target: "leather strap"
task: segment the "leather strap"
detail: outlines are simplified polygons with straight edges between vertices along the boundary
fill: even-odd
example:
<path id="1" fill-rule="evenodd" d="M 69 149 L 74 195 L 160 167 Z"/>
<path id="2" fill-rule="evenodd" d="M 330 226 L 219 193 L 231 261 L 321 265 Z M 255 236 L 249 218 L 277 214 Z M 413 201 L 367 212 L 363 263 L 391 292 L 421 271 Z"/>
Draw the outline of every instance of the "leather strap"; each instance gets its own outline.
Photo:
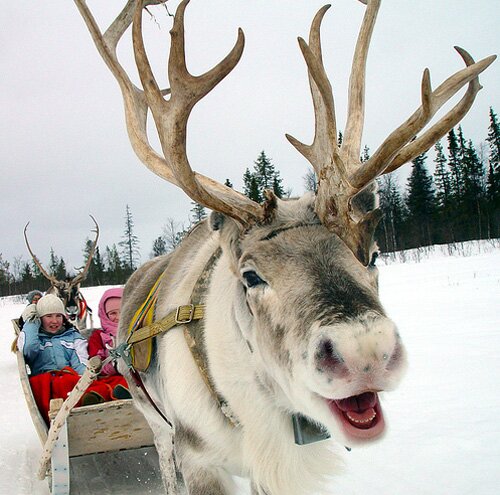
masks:
<path id="1" fill-rule="evenodd" d="M 165 317 L 147 326 L 138 329 L 129 335 L 127 342 L 129 344 L 134 344 L 154 337 L 169 330 L 177 325 L 190 323 L 193 321 L 201 319 L 204 317 L 205 305 L 191 305 L 183 305 L 172 311 Z"/>

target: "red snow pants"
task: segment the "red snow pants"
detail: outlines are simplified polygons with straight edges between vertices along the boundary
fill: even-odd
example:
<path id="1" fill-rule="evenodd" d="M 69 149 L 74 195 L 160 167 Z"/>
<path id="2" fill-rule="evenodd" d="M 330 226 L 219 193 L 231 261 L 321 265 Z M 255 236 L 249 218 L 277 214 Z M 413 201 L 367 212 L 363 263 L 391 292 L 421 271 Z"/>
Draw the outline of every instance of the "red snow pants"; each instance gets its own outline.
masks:
<path id="1" fill-rule="evenodd" d="M 61 370 L 52 371 L 33 376 L 29 378 L 34 397 L 37 405 L 41 413 L 48 425 L 50 425 L 48 413 L 50 405 L 50 400 L 58 398 L 65 400 L 81 377 L 77 372 L 70 367 L 66 367 Z M 128 386 L 125 379 L 122 375 L 107 376 L 99 377 L 90 385 L 82 396 L 89 392 L 94 392 L 98 394 L 106 401 L 114 400 L 113 390 L 117 385 L 121 385 L 128 389 Z M 82 398 L 75 406 L 76 407 L 80 406 Z"/>

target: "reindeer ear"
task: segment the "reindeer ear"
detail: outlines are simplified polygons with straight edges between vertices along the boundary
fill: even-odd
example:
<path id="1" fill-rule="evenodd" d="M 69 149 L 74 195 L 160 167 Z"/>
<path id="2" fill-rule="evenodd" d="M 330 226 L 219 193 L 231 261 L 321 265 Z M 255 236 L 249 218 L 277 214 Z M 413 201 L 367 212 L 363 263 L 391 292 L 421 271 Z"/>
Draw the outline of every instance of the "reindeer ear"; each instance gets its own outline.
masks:
<path id="1" fill-rule="evenodd" d="M 232 262 L 232 268 L 236 274 L 237 261 L 241 254 L 240 239 L 244 229 L 237 221 L 223 214 L 216 212 L 212 212 L 209 220 L 210 228 L 214 231 L 218 231 L 220 234 L 220 245 L 225 252 L 230 255 Z"/>
<path id="2" fill-rule="evenodd" d="M 224 214 L 215 211 L 210 214 L 209 221 L 210 226 L 211 230 L 216 231 L 220 231 L 223 226 L 223 225 L 227 219 L 226 218 Z"/>
<path id="3" fill-rule="evenodd" d="M 363 216 L 367 213 L 376 209 L 379 205 L 378 189 L 378 185 L 376 181 L 372 181 L 371 183 L 353 197 L 351 201 L 352 206 L 355 212 L 361 216 Z"/>

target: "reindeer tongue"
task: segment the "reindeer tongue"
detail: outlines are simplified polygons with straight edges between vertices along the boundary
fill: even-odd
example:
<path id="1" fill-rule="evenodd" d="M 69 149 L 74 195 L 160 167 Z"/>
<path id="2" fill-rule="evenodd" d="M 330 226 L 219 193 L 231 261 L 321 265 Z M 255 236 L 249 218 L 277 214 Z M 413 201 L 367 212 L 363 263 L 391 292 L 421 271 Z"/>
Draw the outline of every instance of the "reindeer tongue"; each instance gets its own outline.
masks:
<path id="1" fill-rule="evenodd" d="M 344 417 L 350 424 L 356 428 L 365 429 L 370 428 L 376 418 L 377 414 L 375 407 L 378 401 L 377 393 L 367 392 L 360 395 L 354 396 L 344 399 L 335 401 L 336 406 L 342 411 Z"/>

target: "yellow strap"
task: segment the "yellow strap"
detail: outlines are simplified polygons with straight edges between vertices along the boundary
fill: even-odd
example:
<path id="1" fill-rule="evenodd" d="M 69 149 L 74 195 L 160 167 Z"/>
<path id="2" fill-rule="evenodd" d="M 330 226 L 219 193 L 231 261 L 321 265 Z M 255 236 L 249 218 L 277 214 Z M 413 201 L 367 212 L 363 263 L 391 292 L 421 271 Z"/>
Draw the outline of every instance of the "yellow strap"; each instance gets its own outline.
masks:
<path id="1" fill-rule="evenodd" d="M 127 342 L 130 344 L 134 344 L 148 339 L 167 331 L 177 325 L 189 323 L 194 320 L 202 319 L 204 315 L 205 305 L 182 305 L 175 310 L 171 311 L 166 317 L 149 325 L 136 330 L 136 331 L 129 335 Z"/>
<path id="2" fill-rule="evenodd" d="M 128 331 L 129 339 L 131 334 L 133 334 L 140 325 L 146 320 L 146 324 L 151 323 L 153 316 L 157 295 L 157 291 L 160 283 L 165 272 L 163 272 L 158 278 L 153 286 L 150 291 L 146 299 L 139 308 L 134 315 L 130 323 Z"/>

